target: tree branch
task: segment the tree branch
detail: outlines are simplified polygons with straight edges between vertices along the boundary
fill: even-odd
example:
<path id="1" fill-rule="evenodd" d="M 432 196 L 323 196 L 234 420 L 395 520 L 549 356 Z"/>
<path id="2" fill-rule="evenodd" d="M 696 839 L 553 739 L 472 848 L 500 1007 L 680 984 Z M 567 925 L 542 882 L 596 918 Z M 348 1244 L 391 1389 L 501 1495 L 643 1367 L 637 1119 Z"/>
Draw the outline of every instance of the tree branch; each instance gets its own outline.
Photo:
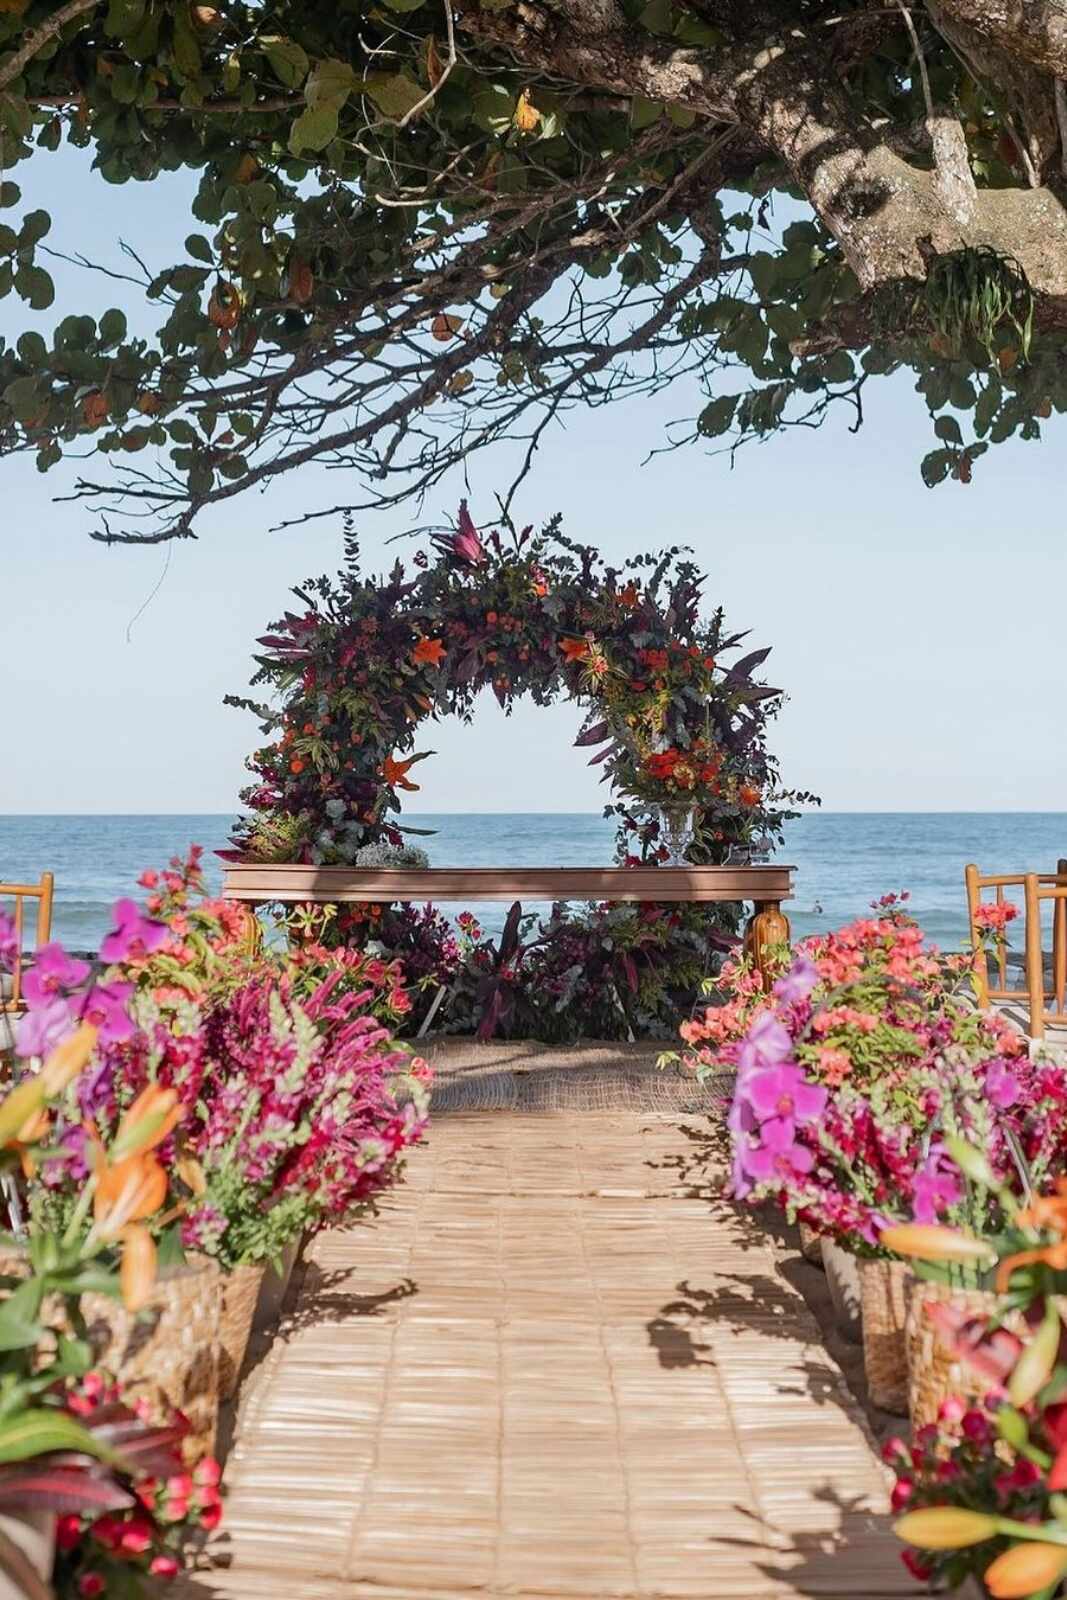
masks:
<path id="1" fill-rule="evenodd" d="M 67 24 L 75 18 L 96 8 L 101 0 L 68 0 L 51 17 L 37 27 L 27 30 L 23 43 L 0 67 L 0 91 L 20 76 L 24 68 L 39 50 L 51 40 L 59 35 Z"/>

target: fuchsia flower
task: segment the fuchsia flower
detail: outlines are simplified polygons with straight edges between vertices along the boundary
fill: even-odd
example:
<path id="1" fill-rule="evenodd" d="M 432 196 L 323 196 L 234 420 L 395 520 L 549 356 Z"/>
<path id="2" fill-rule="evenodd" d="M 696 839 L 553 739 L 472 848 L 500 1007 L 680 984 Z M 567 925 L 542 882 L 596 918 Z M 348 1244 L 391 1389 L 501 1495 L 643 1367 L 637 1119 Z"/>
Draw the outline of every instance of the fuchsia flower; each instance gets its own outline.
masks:
<path id="1" fill-rule="evenodd" d="M 803 953 L 794 963 L 788 972 L 774 984 L 772 993 L 785 1004 L 792 1004 L 808 999 L 819 981 L 819 974 L 816 965 Z"/>
<path id="2" fill-rule="evenodd" d="M 113 907 L 114 927 L 101 943 L 100 958 L 108 964 L 117 964 L 131 959 L 141 959 L 159 949 L 169 936 L 167 924 L 144 918 L 135 902 L 129 899 L 120 899 Z"/>
<path id="3" fill-rule="evenodd" d="M 912 1193 L 914 1221 L 921 1223 L 934 1222 L 961 1199 L 963 1191 L 957 1168 L 946 1163 L 942 1150 L 932 1151 L 925 1165 L 915 1175 Z"/>
<path id="4" fill-rule="evenodd" d="M 18 960 L 20 948 L 19 940 L 14 920 L 5 913 L 0 912 L 0 971 L 13 971 Z"/>
<path id="5" fill-rule="evenodd" d="M 97 984 L 89 990 L 77 1008 L 80 1019 L 89 1022 L 98 1027 L 100 1043 L 122 1042 L 132 1037 L 136 1029 L 127 1009 L 129 1000 L 134 992 L 133 983 L 113 982 L 108 984 Z"/>
<path id="6" fill-rule="evenodd" d="M 20 1019 L 15 1032 L 15 1047 L 17 1054 L 25 1058 L 34 1057 L 45 1057 L 62 1042 L 73 1029 L 74 1022 L 68 1001 L 62 998 L 57 998 L 27 1011 Z"/>
<path id="7" fill-rule="evenodd" d="M 88 979 L 91 969 L 87 962 L 70 957 L 59 943 L 48 943 L 37 951 L 32 968 L 26 974 L 23 986 L 24 997 L 30 1006 L 45 1005 L 61 994 L 76 989 Z"/>

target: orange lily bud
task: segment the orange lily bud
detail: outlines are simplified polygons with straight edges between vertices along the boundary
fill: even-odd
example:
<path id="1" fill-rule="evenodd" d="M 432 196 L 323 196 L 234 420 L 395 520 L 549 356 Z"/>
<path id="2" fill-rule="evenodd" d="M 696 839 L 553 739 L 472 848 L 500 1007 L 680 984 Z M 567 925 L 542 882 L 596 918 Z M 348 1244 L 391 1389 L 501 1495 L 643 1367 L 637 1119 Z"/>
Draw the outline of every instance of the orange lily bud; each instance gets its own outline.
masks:
<path id="1" fill-rule="evenodd" d="M 160 1209 L 166 1197 L 168 1184 L 165 1171 L 154 1156 L 142 1152 L 116 1165 L 104 1166 L 99 1172 L 94 1197 L 95 1233 L 102 1239 L 116 1239 L 128 1224 L 147 1218 Z"/>
<path id="2" fill-rule="evenodd" d="M 136 1312 L 142 1309 L 151 1297 L 157 1274 L 157 1253 L 155 1243 L 147 1228 L 137 1224 L 124 1230 L 122 1241 L 123 1246 L 120 1273 L 120 1281 L 123 1303 L 128 1311 Z"/>
<path id="3" fill-rule="evenodd" d="M 980 1543 L 995 1536 L 999 1530 L 999 1520 L 996 1516 L 953 1506 L 925 1508 L 906 1514 L 893 1525 L 893 1531 L 900 1539 L 921 1549 L 934 1550 L 952 1550 Z"/>
<path id="4" fill-rule="evenodd" d="M 992 1265 L 996 1258 L 995 1252 L 987 1242 L 948 1227 L 934 1224 L 903 1224 L 882 1230 L 878 1242 L 894 1254 L 934 1263 L 951 1263 Z"/>
<path id="5" fill-rule="evenodd" d="M 1043 1320 L 1019 1357 L 1008 1383 L 1009 1396 L 1016 1407 L 1022 1407 L 1029 1403 L 1045 1385 L 1052 1373 L 1058 1353 L 1062 1326 L 1058 1311 L 1054 1303 L 1048 1302 Z"/>
<path id="6" fill-rule="evenodd" d="M 97 1039 L 98 1029 L 91 1024 L 83 1023 L 51 1053 L 43 1065 L 40 1075 L 46 1097 L 51 1098 L 61 1093 L 81 1072 L 88 1062 Z"/>
<path id="7" fill-rule="evenodd" d="M 195 1197 L 201 1197 L 207 1192 L 207 1180 L 202 1166 L 196 1158 L 189 1156 L 183 1156 L 176 1162 L 176 1171 L 178 1176 L 187 1186 Z"/>
<path id="8" fill-rule="evenodd" d="M 996 1293 L 1007 1293 L 1011 1277 L 1015 1270 L 1025 1265 L 1042 1263 L 1058 1271 L 1067 1270 L 1067 1240 L 1059 1244 L 1035 1248 L 1025 1251 L 1019 1252 L 1005 1258 L 999 1265 L 995 1281 Z"/>
<path id="9" fill-rule="evenodd" d="M 151 1150 L 163 1141 L 171 1132 L 183 1115 L 183 1109 L 178 1104 L 177 1090 L 151 1083 L 138 1095 L 121 1120 L 117 1134 L 108 1153 L 112 1162 L 119 1163 L 137 1152 Z"/>
<path id="10" fill-rule="evenodd" d="M 81 1072 L 88 1061 L 97 1038 L 97 1028 L 84 1023 L 51 1054 L 39 1073 L 24 1079 L 0 1103 L 0 1147 L 7 1146 L 17 1139 L 19 1131 L 48 1098 L 59 1094 Z"/>
<path id="11" fill-rule="evenodd" d="M 1049 1589 L 1067 1572 L 1067 1547 L 1057 1544 L 1028 1541 L 1019 1543 L 996 1558 L 985 1571 L 984 1582 L 988 1593 L 996 1600 L 1021 1600 Z"/>

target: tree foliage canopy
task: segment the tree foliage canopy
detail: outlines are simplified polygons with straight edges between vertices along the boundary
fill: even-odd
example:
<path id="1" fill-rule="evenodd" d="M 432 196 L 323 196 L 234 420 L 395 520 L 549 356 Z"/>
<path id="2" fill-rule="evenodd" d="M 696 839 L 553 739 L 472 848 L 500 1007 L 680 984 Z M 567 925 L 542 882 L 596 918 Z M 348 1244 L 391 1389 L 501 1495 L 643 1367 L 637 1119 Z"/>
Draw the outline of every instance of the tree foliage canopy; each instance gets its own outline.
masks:
<path id="1" fill-rule="evenodd" d="M 152 337 L 133 336 L 119 307 L 62 316 L 49 340 L 32 330 L 0 350 L 0 451 L 32 451 L 42 472 L 69 456 L 85 457 L 75 491 L 94 507 L 96 536 L 133 543 L 191 536 L 202 510 L 312 459 L 344 471 L 342 505 L 388 504 L 425 491 L 468 453 L 506 437 L 526 441 L 525 464 L 563 410 L 657 390 L 689 372 L 705 391 L 699 413 L 669 439 L 734 441 L 820 420 L 835 400 L 861 411 L 866 380 L 907 366 L 934 420 L 935 446 L 921 464 L 926 481 L 969 480 L 976 457 L 1009 436 L 1038 437 L 1041 419 L 1067 407 L 1063 353 L 1067 319 L 1067 17 L 1054 0 L 754 0 L 217 0 L 0 0 L 0 290 L 41 311 L 52 305 L 48 214 L 34 203 L 31 166 L 65 143 L 88 148 L 99 180 L 134 186 L 183 167 L 200 174 L 183 260 L 145 265 L 131 245 L 125 297 L 146 295 L 157 325 Z"/>

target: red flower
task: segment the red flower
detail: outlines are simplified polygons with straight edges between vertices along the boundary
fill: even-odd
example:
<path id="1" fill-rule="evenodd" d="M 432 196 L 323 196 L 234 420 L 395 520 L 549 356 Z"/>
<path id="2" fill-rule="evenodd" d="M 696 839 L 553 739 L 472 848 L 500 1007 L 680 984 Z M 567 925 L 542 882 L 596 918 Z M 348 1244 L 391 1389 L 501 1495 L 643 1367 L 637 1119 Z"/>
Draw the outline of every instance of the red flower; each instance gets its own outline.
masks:
<path id="1" fill-rule="evenodd" d="M 149 1567 L 149 1573 L 154 1576 L 164 1578 L 174 1578 L 180 1570 L 180 1564 L 174 1556 L 167 1554 L 160 1554 L 153 1558 Z"/>
<path id="2" fill-rule="evenodd" d="M 563 638 L 559 644 L 559 648 L 565 659 L 569 663 L 586 659 L 590 652 L 590 644 L 588 640 L 575 638 Z"/>
<path id="3" fill-rule="evenodd" d="M 428 664 L 438 668 L 448 649 L 441 639 L 429 639 L 423 638 L 418 641 L 411 653 L 411 659 L 414 664 L 419 665 Z"/>
<path id="4" fill-rule="evenodd" d="M 58 1517 L 56 1525 L 56 1544 L 58 1549 L 68 1551 L 74 1548 L 82 1539 L 82 1529 L 81 1518 L 74 1513 Z"/>

